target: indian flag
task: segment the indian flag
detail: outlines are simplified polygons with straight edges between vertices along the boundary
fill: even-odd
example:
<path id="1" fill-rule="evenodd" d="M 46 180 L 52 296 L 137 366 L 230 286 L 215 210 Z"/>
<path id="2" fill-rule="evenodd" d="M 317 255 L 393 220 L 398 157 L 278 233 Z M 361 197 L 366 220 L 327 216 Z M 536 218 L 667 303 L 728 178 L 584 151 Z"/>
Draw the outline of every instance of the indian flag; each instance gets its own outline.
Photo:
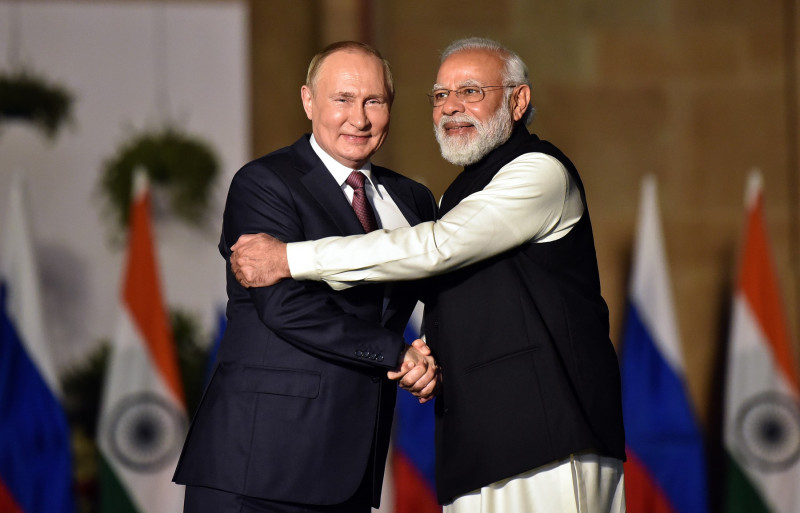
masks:
<path id="1" fill-rule="evenodd" d="M 171 482 L 186 431 L 187 416 L 174 343 L 165 308 L 161 296 L 150 219 L 150 203 L 146 180 L 143 174 L 137 174 L 134 186 L 134 197 L 131 208 L 127 263 L 123 279 L 122 300 L 118 324 L 106 374 L 98 434 L 98 443 L 101 455 L 100 484 L 101 511 L 105 513 L 181 513 L 183 505 L 184 488 Z"/>
<path id="2" fill-rule="evenodd" d="M 729 463 L 727 473 L 726 512 L 759 513 L 797 513 L 800 509 L 800 410 L 798 406 L 798 379 L 779 288 L 765 229 L 761 177 L 754 172 L 750 177 L 747 193 L 747 217 L 733 302 L 727 367 L 724 427 L 724 442 Z"/>

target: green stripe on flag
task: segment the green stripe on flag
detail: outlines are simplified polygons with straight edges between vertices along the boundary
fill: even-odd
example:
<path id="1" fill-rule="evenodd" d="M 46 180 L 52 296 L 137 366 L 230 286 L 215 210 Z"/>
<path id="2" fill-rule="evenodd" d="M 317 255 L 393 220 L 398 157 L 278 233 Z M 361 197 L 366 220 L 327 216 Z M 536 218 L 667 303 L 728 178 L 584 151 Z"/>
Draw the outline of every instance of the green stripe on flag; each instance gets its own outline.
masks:
<path id="1" fill-rule="evenodd" d="M 769 509 L 752 483 L 744 473 L 736 460 L 727 453 L 728 471 L 727 488 L 725 496 L 725 513 L 769 513 Z"/>
<path id="2" fill-rule="evenodd" d="M 128 492 L 118 479 L 116 474 L 105 458 L 101 455 L 99 458 L 99 485 L 100 495 L 99 499 L 100 505 L 100 513 L 140 513 L 131 501 Z"/>

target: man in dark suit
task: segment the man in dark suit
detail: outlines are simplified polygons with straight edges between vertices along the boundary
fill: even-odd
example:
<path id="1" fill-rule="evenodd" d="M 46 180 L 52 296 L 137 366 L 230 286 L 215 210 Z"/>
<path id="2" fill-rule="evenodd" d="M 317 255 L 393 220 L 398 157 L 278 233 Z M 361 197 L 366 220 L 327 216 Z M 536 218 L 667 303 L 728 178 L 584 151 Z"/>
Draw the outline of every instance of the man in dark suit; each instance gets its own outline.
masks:
<path id="1" fill-rule="evenodd" d="M 235 176 L 229 190 L 219 248 L 227 264 L 228 322 L 213 374 L 191 427 L 173 480 L 187 485 L 185 511 L 189 513 L 292 512 L 367 513 L 372 505 L 378 507 L 397 387 L 388 377 L 415 379 L 434 375 L 434 362 L 422 341 L 406 346 L 401 334 L 416 300 L 406 285 L 370 286 L 337 293 L 320 284 L 288 281 L 271 288 L 247 289 L 238 284 L 230 269 L 230 248 L 241 234 L 265 232 L 290 242 L 361 233 L 372 229 L 353 210 L 372 210 L 379 227 L 392 228 L 435 218 L 435 205 L 431 193 L 423 186 L 389 170 L 369 163 L 387 135 L 393 91 L 390 68 L 375 49 L 361 43 L 343 42 L 329 46 L 312 60 L 301 97 L 313 134 L 244 166 Z M 365 188 L 349 180 L 360 172 L 367 176 Z M 356 205 L 366 194 L 367 204 Z"/>

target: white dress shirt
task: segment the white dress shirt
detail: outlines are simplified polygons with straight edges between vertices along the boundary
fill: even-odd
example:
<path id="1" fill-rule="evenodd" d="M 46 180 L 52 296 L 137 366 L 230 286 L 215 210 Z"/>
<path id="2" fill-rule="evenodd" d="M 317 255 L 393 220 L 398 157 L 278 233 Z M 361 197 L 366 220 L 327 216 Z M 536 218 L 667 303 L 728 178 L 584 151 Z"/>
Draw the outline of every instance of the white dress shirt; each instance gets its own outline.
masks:
<path id="1" fill-rule="evenodd" d="M 583 205 L 577 187 L 564 166 L 555 158 L 543 153 L 525 153 L 502 167 L 485 188 L 468 196 L 436 222 L 427 222 L 394 230 L 380 229 L 365 235 L 329 238 L 287 244 L 288 263 L 293 278 L 325 281 L 336 290 L 366 282 L 411 280 L 455 270 L 529 242 L 544 243 L 564 237 L 583 215 Z"/>
<path id="2" fill-rule="evenodd" d="M 409 226 L 408 222 L 383 185 L 373 178 L 371 171 L 371 163 L 367 162 L 359 171 L 365 174 L 367 178 L 365 182 L 365 194 L 373 209 L 379 227 L 389 229 Z M 338 162 L 321 148 L 312 134 L 310 142 L 312 148 L 340 186 L 349 203 L 352 204 L 354 190 L 344 182 L 354 169 L 352 169 Z"/>

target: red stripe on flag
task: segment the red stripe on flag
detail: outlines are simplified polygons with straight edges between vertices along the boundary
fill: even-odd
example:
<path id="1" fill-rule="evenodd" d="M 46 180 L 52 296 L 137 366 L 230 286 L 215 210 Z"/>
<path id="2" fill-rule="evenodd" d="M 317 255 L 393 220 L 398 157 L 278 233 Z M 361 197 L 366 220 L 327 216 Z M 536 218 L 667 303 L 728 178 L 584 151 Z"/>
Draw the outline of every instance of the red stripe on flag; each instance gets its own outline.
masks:
<path id="1" fill-rule="evenodd" d="M 171 330 L 167 318 L 167 313 L 160 294 L 160 286 L 155 259 L 155 251 L 150 220 L 150 199 L 148 191 L 135 198 L 131 209 L 130 222 L 129 258 L 126 271 L 123 296 L 129 312 L 149 349 L 155 366 L 176 398 L 184 403 L 184 397 Z"/>
<path id="2" fill-rule="evenodd" d="M 624 465 L 626 505 L 628 510 L 632 512 L 663 513 L 676 513 L 663 492 L 642 462 L 628 447 L 627 452 L 627 460 Z"/>
<path id="3" fill-rule="evenodd" d="M 7 489 L 4 483 L 0 480 L 0 512 L 7 513 L 23 513 L 22 509 L 18 506 L 16 502 Z"/>
<path id="4" fill-rule="evenodd" d="M 798 380 L 794 367 L 787 328 L 788 324 L 784 316 L 780 292 L 767 239 L 763 210 L 763 197 L 760 190 L 751 207 L 748 218 L 739 279 L 741 291 L 754 314 L 770 345 L 778 365 L 794 389 L 798 389 Z"/>
<path id="5" fill-rule="evenodd" d="M 392 469 L 394 477 L 395 513 L 441 513 L 442 507 L 438 504 L 434 493 L 427 484 L 422 475 L 402 453 L 395 451 L 392 457 Z"/>

